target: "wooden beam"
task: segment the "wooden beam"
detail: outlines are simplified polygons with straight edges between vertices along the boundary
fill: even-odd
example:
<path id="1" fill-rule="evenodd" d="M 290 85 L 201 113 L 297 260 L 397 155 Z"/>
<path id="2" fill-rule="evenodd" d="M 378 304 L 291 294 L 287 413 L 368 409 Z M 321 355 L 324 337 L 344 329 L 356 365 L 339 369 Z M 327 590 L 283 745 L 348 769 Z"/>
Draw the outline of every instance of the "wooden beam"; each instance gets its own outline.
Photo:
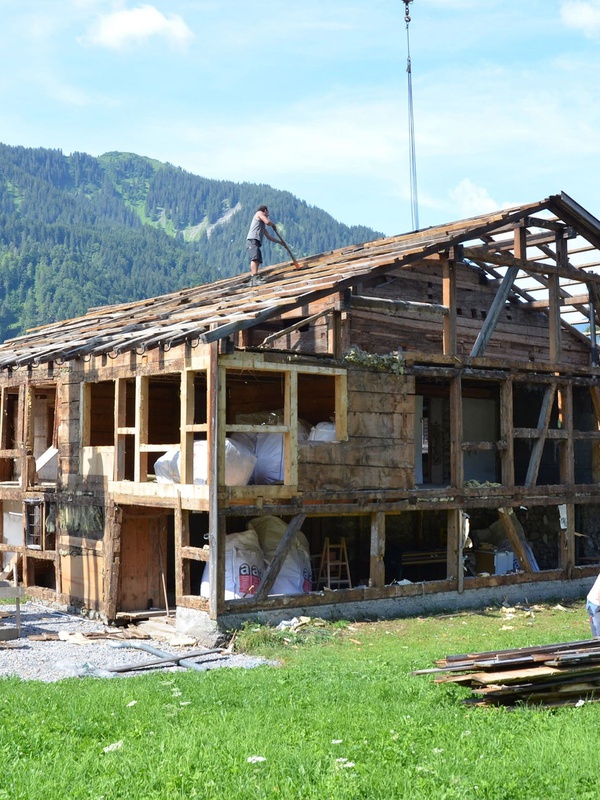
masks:
<path id="1" fill-rule="evenodd" d="M 191 370 L 184 369 L 181 373 L 180 382 L 180 456 L 179 467 L 181 484 L 193 484 L 193 432 L 190 428 L 194 422 L 195 393 L 194 382 L 195 373 Z"/>
<path id="2" fill-rule="evenodd" d="M 432 317 L 445 316 L 450 312 L 446 305 L 432 304 L 403 300 L 394 300 L 367 296 L 351 295 L 350 300 L 350 308 L 356 310 L 363 310 L 385 314 L 392 316 L 403 316 L 408 313 L 412 313 L 418 316 Z"/>
<path id="3" fill-rule="evenodd" d="M 457 488 L 462 488 L 464 483 L 464 463 L 462 447 L 463 433 L 462 400 L 462 382 L 460 374 L 450 380 L 450 437 L 451 451 L 450 455 L 451 461 L 451 485 Z"/>
<path id="4" fill-rule="evenodd" d="M 295 486 L 298 482 L 298 373 L 294 371 L 286 371 L 284 387 L 284 423 L 287 429 L 283 436 L 284 474 L 284 483 L 289 486 Z"/>
<path id="5" fill-rule="evenodd" d="M 549 336 L 550 360 L 554 363 L 559 363 L 562 359 L 561 322 L 561 315 L 560 304 L 561 294 L 559 277 L 558 272 L 550 272 L 548 277 L 549 305 Z M 568 265 L 568 260 L 567 241 L 559 236 L 557 236 L 556 245 L 556 264 L 559 269 Z"/>
<path id="6" fill-rule="evenodd" d="M 148 429 L 149 381 L 148 376 L 142 375 L 137 375 L 135 379 L 135 400 L 136 416 L 135 421 L 134 482 L 146 482 L 148 469 L 148 454 L 141 450 L 141 445 L 147 443 L 148 439 Z"/>
<path id="7" fill-rule="evenodd" d="M 296 534 L 300 529 L 306 518 L 305 514 L 299 514 L 294 516 L 288 525 L 284 534 L 278 545 L 274 556 L 265 573 L 257 591 L 252 597 L 252 602 L 257 603 L 261 602 L 265 600 L 272 588 L 284 562 L 290 551 L 294 541 Z"/>
<path id="8" fill-rule="evenodd" d="M 218 340 L 214 340 L 210 347 L 210 362 L 207 376 L 208 384 L 208 439 L 207 448 L 209 456 L 208 474 L 209 484 L 209 549 L 210 553 L 209 568 L 209 617 L 216 620 L 224 604 L 225 578 L 225 518 L 219 515 L 219 496 L 220 456 L 224 451 L 225 443 L 224 439 L 225 405 L 221 405 L 221 382 L 225 381 L 219 365 L 219 349 Z"/>
<path id="9" fill-rule="evenodd" d="M 447 308 L 449 313 L 443 316 L 443 355 L 456 355 L 457 351 L 457 338 L 456 334 L 457 330 L 456 305 L 456 263 L 454 259 L 448 259 L 443 262 L 442 292 L 443 290 L 443 306 Z"/>
<path id="10" fill-rule="evenodd" d="M 501 452 L 501 480 L 502 484 L 508 487 L 514 487 L 514 449 L 513 426 L 513 379 L 510 377 L 500 383 L 500 427 L 501 439 L 505 443 L 505 447 Z"/>
<path id="11" fill-rule="evenodd" d="M 525 484 L 526 488 L 532 488 L 536 483 L 547 433 L 554 400 L 556 389 L 556 384 L 551 384 L 546 388 L 539 415 L 537 429 L 540 437 L 536 439 L 532 448 Z"/>
<path id="12" fill-rule="evenodd" d="M 561 523 L 559 539 L 559 565 L 564 571 L 567 578 L 571 580 L 575 561 L 575 506 L 571 503 L 562 505 L 563 513 L 561 513 L 561 506 L 559 506 L 559 514 L 561 518 Z M 565 518 L 566 526 L 563 528 L 563 514 Z"/>
<path id="13" fill-rule="evenodd" d="M 447 580 L 456 581 L 457 590 L 462 581 L 460 575 L 462 564 L 461 520 L 461 513 L 460 509 L 448 509 L 447 514 Z"/>
<path id="14" fill-rule="evenodd" d="M 303 317 L 301 320 L 294 323 L 279 331 L 277 331 L 267 336 L 257 347 L 262 347 L 292 332 L 308 325 L 320 318 L 333 312 L 331 308 L 328 308 L 324 310 L 307 317 Z"/>
<path id="15" fill-rule="evenodd" d="M 531 562 L 527 551 L 524 546 L 527 542 L 523 530 L 512 509 L 498 508 L 499 517 L 505 532 L 511 544 L 512 549 L 523 570 L 528 573 L 532 573 L 535 571 Z"/>
<path id="16" fill-rule="evenodd" d="M 471 260 L 483 264 L 490 263 L 506 267 L 518 267 L 518 269 L 533 275 L 537 274 L 546 275 L 555 268 L 553 265 L 545 265 L 537 264 L 531 261 L 520 259 L 504 254 L 500 255 L 486 252 L 479 248 L 465 248 L 464 253 L 465 259 Z M 587 272 L 585 270 L 570 266 L 557 269 L 559 276 L 566 279 L 573 279 L 579 282 L 584 282 L 588 281 L 600 284 L 600 275 L 598 274 Z"/>
<path id="17" fill-rule="evenodd" d="M 383 587 L 385 584 L 385 565 L 386 521 L 385 512 L 378 512 L 371 515 L 370 559 L 370 569 L 369 586 L 374 587 Z"/>
<path id="18" fill-rule="evenodd" d="M 510 266 L 507 270 L 493 300 L 483 325 L 471 351 L 471 357 L 477 357 L 483 354 L 492 335 L 519 271 L 518 267 Z M 526 257 L 526 230 L 521 226 L 515 230 L 514 239 L 514 247 L 515 255 L 520 261 Z"/>
<path id="19" fill-rule="evenodd" d="M 123 514 L 123 510 L 112 501 L 109 501 L 106 511 L 104 558 L 104 601 L 106 613 L 109 620 L 116 620 L 121 564 L 121 530 Z"/>

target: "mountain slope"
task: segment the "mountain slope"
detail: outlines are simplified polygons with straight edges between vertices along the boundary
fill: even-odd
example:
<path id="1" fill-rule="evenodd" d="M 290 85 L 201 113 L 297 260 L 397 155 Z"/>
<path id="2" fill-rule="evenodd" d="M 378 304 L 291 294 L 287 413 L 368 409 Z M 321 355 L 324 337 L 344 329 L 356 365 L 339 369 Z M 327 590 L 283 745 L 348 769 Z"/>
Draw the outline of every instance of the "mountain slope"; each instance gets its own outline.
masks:
<path id="1" fill-rule="evenodd" d="M 298 257 L 377 238 L 382 235 L 362 226 L 349 227 L 336 222 L 329 214 L 270 186 L 204 179 L 167 164 L 133 154 L 111 152 L 97 158 L 79 152 L 66 157 L 58 150 L 0 146 L 0 340 L 21 333 L 25 328 L 82 314 L 90 307 L 140 299 L 247 271 L 249 266 L 244 242 L 252 214 L 260 203 L 267 204 L 283 235 Z M 265 249 L 265 264 L 288 260 L 284 250 L 268 243 Z"/>

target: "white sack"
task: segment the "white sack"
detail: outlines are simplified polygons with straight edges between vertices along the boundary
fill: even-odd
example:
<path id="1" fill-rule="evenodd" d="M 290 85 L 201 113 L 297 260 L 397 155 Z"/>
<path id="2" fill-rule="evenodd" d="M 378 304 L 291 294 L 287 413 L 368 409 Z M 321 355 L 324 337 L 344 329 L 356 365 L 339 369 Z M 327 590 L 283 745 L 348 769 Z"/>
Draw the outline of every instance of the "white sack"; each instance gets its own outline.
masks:
<path id="1" fill-rule="evenodd" d="M 282 566 L 270 593 L 274 595 L 281 594 L 298 594 L 310 592 L 312 588 L 312 568 L 310 558 L 310 550 L 308 540 L 302 532 L 298 531 L 295 536 L 291 549 Z M 248 528 L 255 530 L 267 564 L 271 562 L 287 527 L 286 523 L 278 517 L 267 515 L 251 519 L 248 524 Z"/>
<path id="2" fill-rule="evenodd" d="M 225 600 L 237 599 L 253 595 L 258 589 L 265 571 L 265 559 L 256 532 L 252 529 L 239 533 L 226 535 L 225 574 Z M 206 597 L 210 596 L 209 575 L 209 563 L 207 562 L 204 569 L 201 585 L 201 596 Z"/>
<path id="3" fill-rule="evenodd" d="M 308 437 L 308 441 L 318 441 L 331 442 L 336 441 L 336 430 L 334 422 L 323 421 L 318 423 L 311 430 Z"/>
<path id="4" fill-rule="evenodd" d="M 225 444 L 225 483 L 229 486 L 246 485 L 250 480 L 256 461 L 256 457 L 238 442 L 234 442 L 227 438 Z M 180 483 L 179 465 L 180 455 L 180 449 L 173 449 L 168 451 L 155 462 L 155 475 L 158 483 Z M 207 483 L 208 467 L 207 440 L 195 440 L 193 450 L 193 468 L 194 484 L 203 485 Z"/>

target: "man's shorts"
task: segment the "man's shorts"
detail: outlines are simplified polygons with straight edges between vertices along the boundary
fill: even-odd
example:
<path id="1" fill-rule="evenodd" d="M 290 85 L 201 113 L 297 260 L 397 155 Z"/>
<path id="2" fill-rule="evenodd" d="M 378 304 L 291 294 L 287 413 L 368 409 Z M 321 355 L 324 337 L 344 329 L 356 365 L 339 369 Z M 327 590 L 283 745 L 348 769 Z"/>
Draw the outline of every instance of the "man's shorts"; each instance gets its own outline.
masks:
<path id="1" fill-rule="evenodd" d="M 261 265 L 262 261 L 261 245 L 259 241 L 254 239 L 247 239 L 247 247 L 250 252 L 250 260 L 258 262 Z"/>
<path id="2" fill-rule="evenodd" d="M 592 636 L 595 638 L 600 638 L 600 606 L 588 600 L 586 606 L 586 608 L 590 617 L 590 623 Z"/>

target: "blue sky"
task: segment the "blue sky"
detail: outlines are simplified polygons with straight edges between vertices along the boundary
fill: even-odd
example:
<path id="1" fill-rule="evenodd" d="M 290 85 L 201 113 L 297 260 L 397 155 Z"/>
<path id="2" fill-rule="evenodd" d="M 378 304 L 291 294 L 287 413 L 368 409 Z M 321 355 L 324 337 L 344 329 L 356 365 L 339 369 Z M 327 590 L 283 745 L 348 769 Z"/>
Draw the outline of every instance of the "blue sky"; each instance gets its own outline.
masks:
<path id="1" fill-rule="evenodd" d="M 0 0 L 0 141 L 8 144 L 87 152 L 128 151 L 166 161 L 205 177 L 270 184 L 324 209 L 344 223 L 369 225 L 389 235 L 411 230 L 407 121 L 406 41 L 403 0 L 272 0 L 265 4 L 239 0 Z M 412 0 L 410 24 L 420 223 L 423 227 L 545 197 L 563 190 L 599 217 L 598 185 L 600 153 L 600 0 Z"/>

